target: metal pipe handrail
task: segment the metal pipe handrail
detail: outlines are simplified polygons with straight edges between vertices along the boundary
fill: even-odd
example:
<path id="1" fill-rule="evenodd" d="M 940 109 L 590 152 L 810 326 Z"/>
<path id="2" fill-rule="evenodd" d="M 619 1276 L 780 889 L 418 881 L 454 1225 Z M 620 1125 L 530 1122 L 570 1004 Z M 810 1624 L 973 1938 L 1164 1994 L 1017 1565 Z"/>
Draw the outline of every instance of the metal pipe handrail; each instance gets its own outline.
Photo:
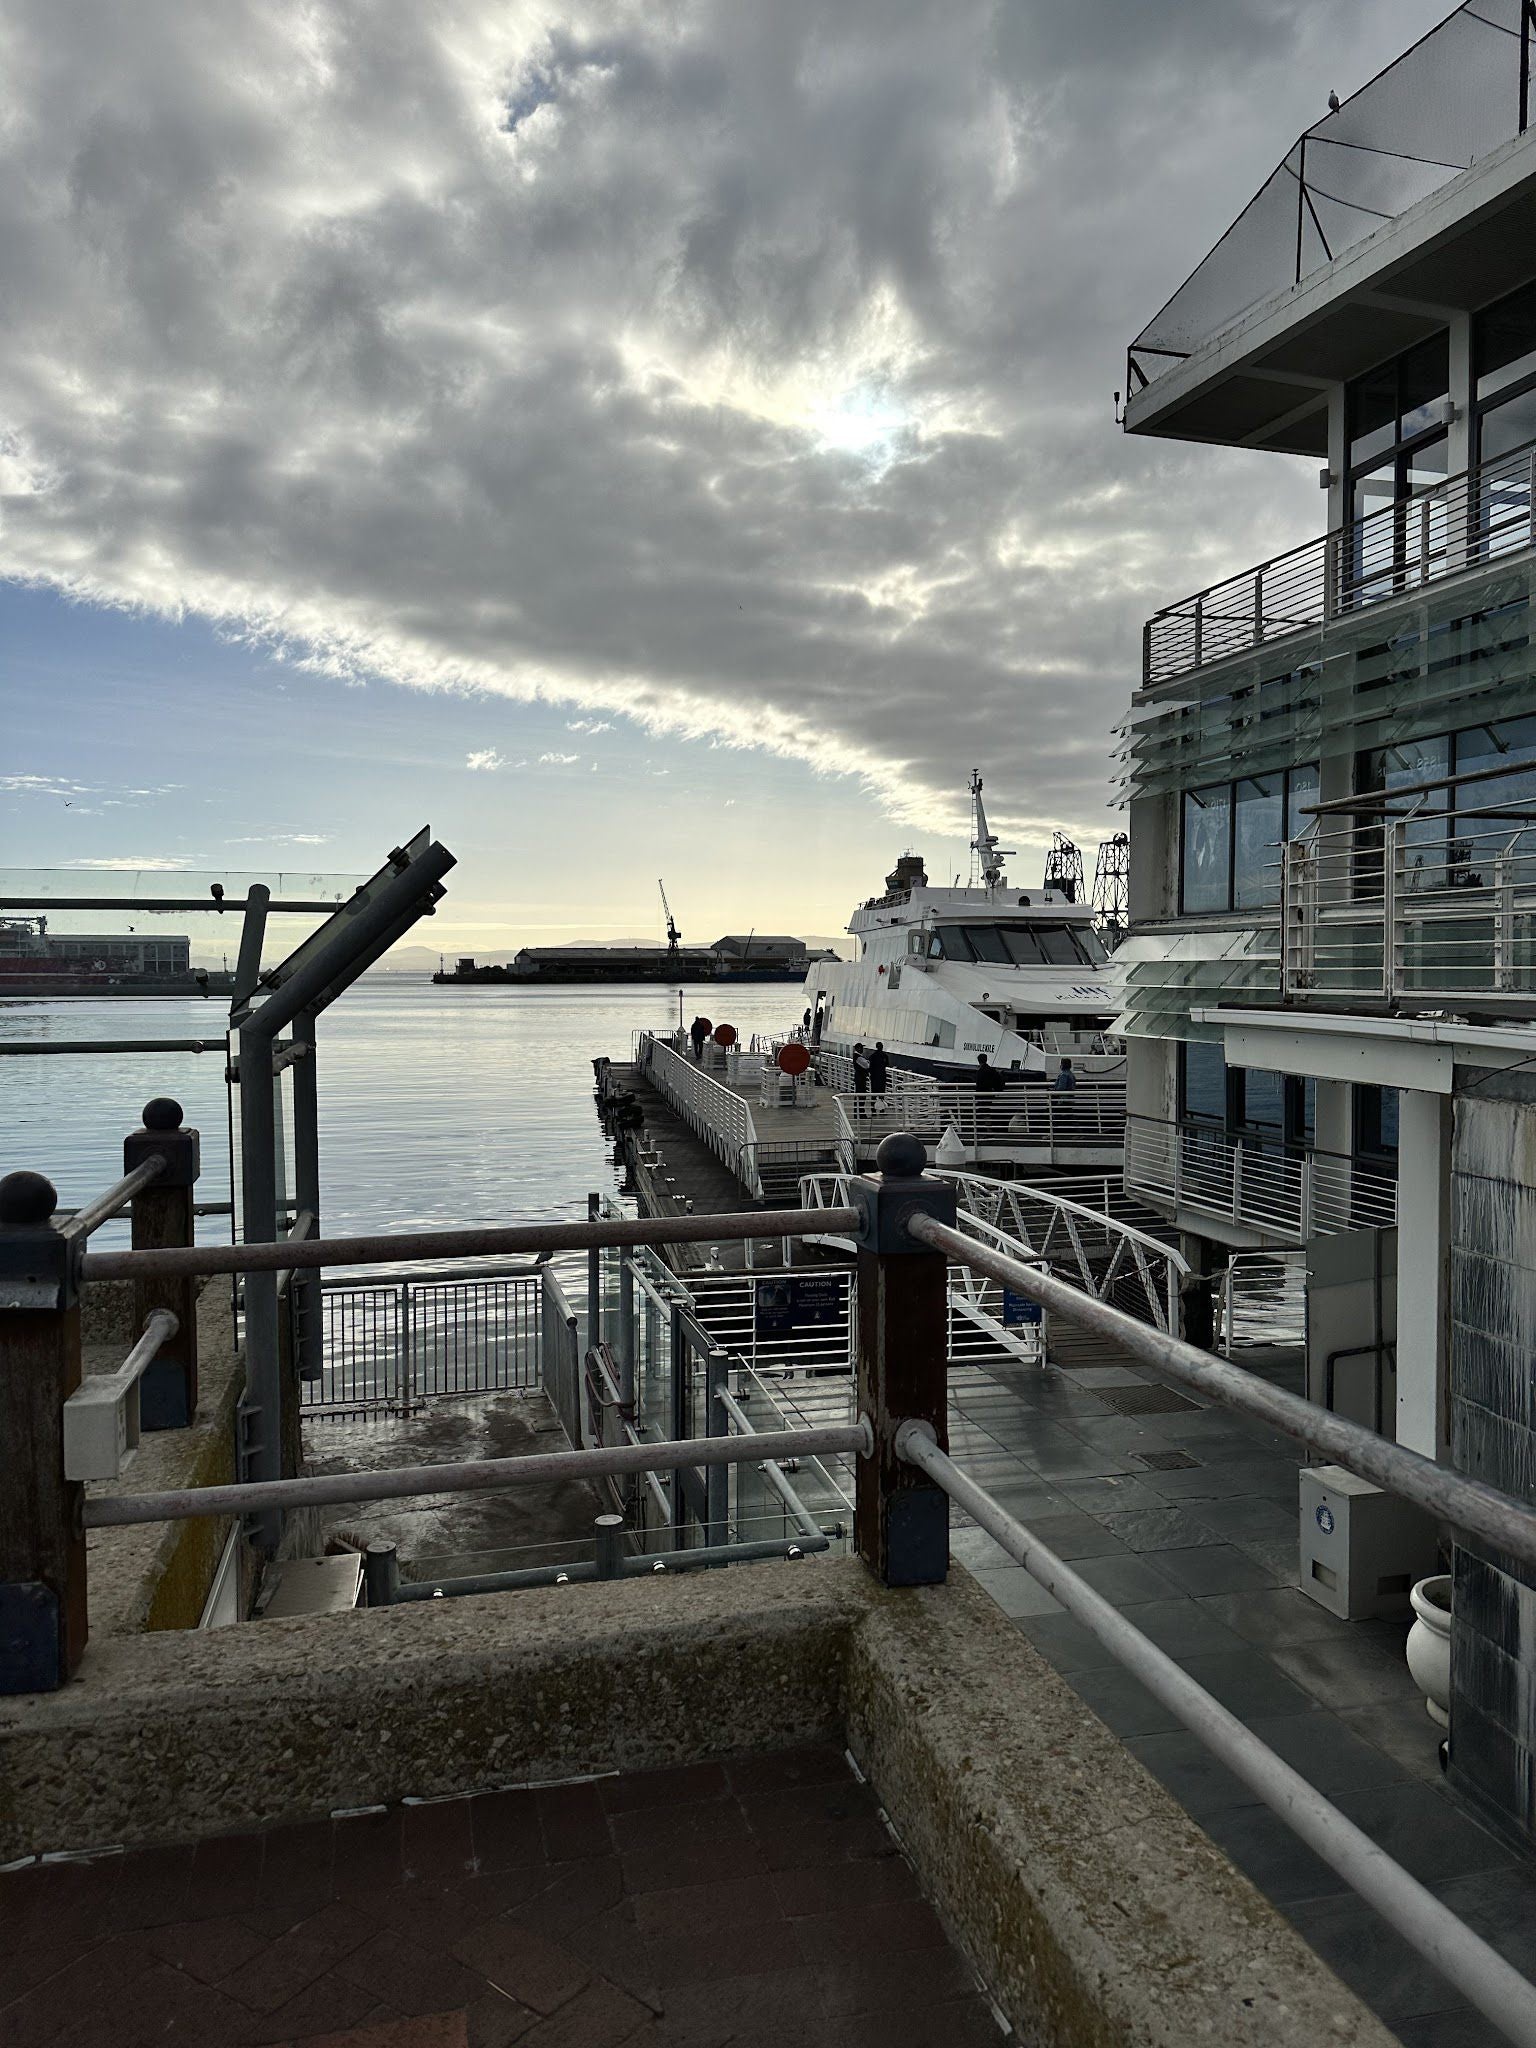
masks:
<path id="1" fill-rule="evenodd" d="M 777 1493 L 792 1518 L 805 1536 L 814 1538 L 822 1536 L 819 1526 L 777 1464 L 769 1459 L 764 1459 L 759 1468 L 772 1489 Z M 717 1398 L 742 1435 L 757 1438 L 760 1433 L 727 1387 L 722 1385 L 715 1390 Z"/>
<path id="2" fill-rule="evenodd" d="M 642 1552 L 619 1558 L 612 1573 L 603 1573 L 591 1559 L 562 1565 L 523 1568 L 443 1580 L 403 1581 L 394 1589 L 389 1605 L 574 1583 L 595 1583 L 607 1578 L 646 1578 L 683 1571 L 778 1559 L 795 1560 L 830 1549 L 830 1539 L 818 1529 L 813 1536 L 742 1541 L 661 1552 Z"/>
<path id="3" fill-rule="evenodd" d="M 858 1226 L 858 1211 L 848 1208 L 822 1214 L 814 1222 L 800 1209 L 708 1216 L 675 1216 L 650 1220 L 621 1218 L 320 1239 L 186 1247 L 85 1255 L 80 1276 L 85 1281 L 296 1270 L 387 1263 L 395 1260 L 494 1256 L 506 1253 L 606 1249 L 620 1247 L 811 1236 L 831 1225 L 851 1231 Z"/>
<path id="4" fill-rule="evenodd" d="M 507 1266 L 497 1265 L 465 1268 L 454 1266 L 444 1269 L 418 1269 L 403 1273 L 391 1272 L 371 1277 L 322 1282 L 322 1292 L 326 1294 L 392 1289 L 407 1285 L 455 1285 L 462 1282 L 522 1279 L 537 1279 L 546 1270 L 543 1261 L 528 1265 Z"/>
<path id="5" fill-rule="evenodd" d="M 120 1390 L 134 1384 L 153 1362 L 164 1345 L 178 1334 L 181 1324 L 175 1313 L 166 1309 L 155 1309 L 146 1317 L 142 1332 L 118 1368 L 110 1375 L 90 1375 L 83 1379 L 78 1392 L 102 1384 L 104 1379 Z"/>
<path id="6" fill-rule="evenodd" d="M 955 1229 L 920 1214 L 907 1225 L 912 1236 L 955 1259 L 974 1266 L 1048 1308 L 1117 1343 L 1176 1382 L 1287 1435 L 1328 1459 L 1417 1505 L 1433 1517 L 1497 1545 L 1526 1566 L 1536 1567 L 1536 1515 L 1529 1506 L 1477 1480 L 1449 1469 L 1133 1317 L 1033 1267 L 984 1247 Z"/>
<path id="7" fill-rule="evenodd" d="M 73 1040 L 62 1042 L 16 1040 L 0 1043 L 0 1056 L 36 1056 L 114 1053 L 227 1052 L 227 1041 L 223 1039 L 187 1039 Z"/>
<path id="8" fill-rule="evenodd" d="M 157 1153 L 150 1156 L 94 1200 L 73 1212 L 58 1234 L 72 1242 L 83 1241 L 104 1223 L 117 1216 L 130 1205 L 135 1195 L 148 1187 L 166 1170 L 165 1156 Z"/>
<path id="9" fill-rule="evenodd" d="M 1434 1966 L 1521 2048 L 1536 2048 L 1536 1988 L 1174 1661 L 1104 1597 L 959 1469 L 937 1443 L 929 1424 L 908 1419 L 895 1434 L 896 1455 L 926 1474 L 1215 1754 Z"/>
<path id="10" fill-rule="evenodd" d="M 257 1513 L 273 1509 L 352 1504 L 425 1495 L 505 1489 L 556 1481 L 738 1463 L 819 1453 L 870 1455 L 874 1443 L 870 1424 L 864 1419 L 852 1424 L 767 1433 L 748 1439 L 729 1435 L 544 1454 L 202 1487 L 88 1501 L 83 1515 L 87 1529 Z"/>

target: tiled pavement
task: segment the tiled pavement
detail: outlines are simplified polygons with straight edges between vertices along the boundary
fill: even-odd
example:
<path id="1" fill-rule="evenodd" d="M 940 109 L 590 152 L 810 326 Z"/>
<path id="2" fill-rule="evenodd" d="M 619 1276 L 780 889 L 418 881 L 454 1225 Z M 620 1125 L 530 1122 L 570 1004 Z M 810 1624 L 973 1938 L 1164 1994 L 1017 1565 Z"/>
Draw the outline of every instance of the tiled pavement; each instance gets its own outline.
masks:
<path id="1" fill-rule="evenodd" d="M 1525 1973 L 1536 1977 L 1536 1865 L 1493 1836 L 1444 1786 L 1438 1766 L 1438 1738 L 1402 1660 L 1408 1620 L 1341 1623 L 1296 1590 L 1298 1455 L 1288 1440 L 1191 1399 L 1153 1413 L 1122 1413 L 1128 1387 L 1162 1385 L 1155 1373 L 1101 1350 L 1096 1362 L 954 1376 L 950 1447 L 958 1462 L 1110 1601 Z M 1411 2048 L 1479 2048 L 1500 2038 L 1306 1847 L 981 1531 L 961 1528 L 952 1547 L 1067 1681 Z M 1299 1391 L 1300 1367 L 1293 1355 L 1252 1353 L 1243 1361 L 1265 1376 Z"/>
<path id="2" fill-rule="evenodd" d="M 875 1800 L 833 1749 L 802 1752 L 393 1808 L 285 1829 L 0 1872 L 0 2040 L 9 2048 L 280 2048 L 622 2048 L 930 2048 L 994 2048 L 997 2025 L 880 1819 Z"/>

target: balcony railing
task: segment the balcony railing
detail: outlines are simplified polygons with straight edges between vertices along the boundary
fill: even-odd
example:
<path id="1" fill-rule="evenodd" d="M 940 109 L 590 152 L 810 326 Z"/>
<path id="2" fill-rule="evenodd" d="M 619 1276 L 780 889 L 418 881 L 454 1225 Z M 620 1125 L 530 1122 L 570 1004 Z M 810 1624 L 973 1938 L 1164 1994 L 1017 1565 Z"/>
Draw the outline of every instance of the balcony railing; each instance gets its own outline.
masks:
<path id="1" fill-rule="evenodd" d="M 1321 829 L 1284 847 L 1282 868 L 1283 986 L 1286 997 L 1501 1001 L 1536 1005 L 1536 825 L 1515 808 L 1501 815 L 1436 810 Z"/>
<path id="2" fill-rule="evenodd" d="M 1132 1115 L 1126 1119 L 1125 1180 L 1127 1188 L 1146 1197 L 1250 1230 L 1278 1244 L 1303 1245 L 1312 1237 L 1396 1225 L 1397 1195 L 1395 1178 L 1345 1155 L 1310 1148 L 1293 1151 L 1261 1140 L 1237 1138 L 1221 1130 Z"/>
<path id="3" fill-rule="evenodd" d="M 1534 442 L 1312 540 L 1156 612 L 1144 627 L 1143 682 L 1153 685 L 1394 599 L 1533 545 L 1532 507 L 1536 502 L 1536 446 Z"/>

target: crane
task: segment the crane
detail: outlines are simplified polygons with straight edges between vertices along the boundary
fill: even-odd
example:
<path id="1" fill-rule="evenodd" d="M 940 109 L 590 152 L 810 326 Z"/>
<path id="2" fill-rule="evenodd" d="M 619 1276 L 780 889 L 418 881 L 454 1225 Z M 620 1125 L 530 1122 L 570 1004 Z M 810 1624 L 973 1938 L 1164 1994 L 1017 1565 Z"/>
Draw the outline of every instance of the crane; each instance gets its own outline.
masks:
<path id="1" fill-rule="evenodd" d="M 663 882 L 658 878 L 658 885 L 662 907 L 666 922 L 668 951 L 670 955 L 675 955 L 678 951 L 681 934 L 675 923 L 666 894 Z"/>

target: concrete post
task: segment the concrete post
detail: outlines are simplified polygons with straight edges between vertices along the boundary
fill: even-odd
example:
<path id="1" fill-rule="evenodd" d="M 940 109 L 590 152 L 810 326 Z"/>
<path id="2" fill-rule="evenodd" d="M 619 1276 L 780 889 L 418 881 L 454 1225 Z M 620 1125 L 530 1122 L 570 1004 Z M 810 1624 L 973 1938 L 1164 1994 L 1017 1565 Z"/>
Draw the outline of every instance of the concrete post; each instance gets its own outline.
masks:
<path id="1" fill-rule="evenodd" d="M 1396 1442 L 1434 1460 L 1442 1458 L 1446 1450 L 1444 1399 L 1449 1270 L 1452 1098 L 1405 1088 L 1399 1092 L 1398 1253 L 1396 1342 L 1397 1372 Z"/>
<path id="2" fill-rule="evenodd" d="M 875 1157 L 879 1173 L 852 1180 L 849 1200 L 862 1212 L 857 1244 L 859 1408 L 874 1430 L 872 1453 L 858 1459 L 856 1486 L 856 1542 L 859 1555 L 884 1584 L 901 1587 L 944 1582 L 948 1561 L 948 1499 L 941 1489 L 895 1453 L 896 1430 L 908 1419 L 930 1424 L 941 1448 L 947 1448 L 947 1259 L 911 1238 L 906 1227 L 916 1214 L 927 1214 L 953 1226 L 957 1204 L 952 1186 L 926 1176 L 923 1141 L 906 1133 L 885 1137 Z"/>
<path id="3" fill-rule="evenodd" d="M 48 1691 L 60 1688 L 79 1666 L 87 1636 L 84 1487 L 64 1477 L 63 1406 L 81 1379 L 81 1340 L 77 1277 L 78 1247 L 52 1227 L 58 1199 L 53 1185 L 40 1174 L 17 1171 L 0 1180 L 0 1570 L 0 1695 Z"/>
<path id="4" fill-rule="evenodd" d="M 130 1173 L 157 1153 L 167 1162 L 153 1183 L 134 1197 L 131 1213 L 131 1239 L 134 1250 L 192 1246 L 195 1234 L 193 1207 L 200 1168 L 200 1138 L 197 1130 L 182 1128 L 182 1106 L 171 1098 L 155 1098 L 143 1107 L 143 1127 L 125 1137 L 123 1149 L 124 1173 Z M 150 1277 L 134 1281 L 133 1329 L 139 1331 L 154 1310 L 170 1310 L 178 1319 L 178 1334 L 166 1343 L 140 1380 L 140 1427 L 144 1431 L 187 1427 L 195 1417 L 198 1395 L 197 1310 L 200 1282 L 194 1277 L 161 1280 Z"/>

